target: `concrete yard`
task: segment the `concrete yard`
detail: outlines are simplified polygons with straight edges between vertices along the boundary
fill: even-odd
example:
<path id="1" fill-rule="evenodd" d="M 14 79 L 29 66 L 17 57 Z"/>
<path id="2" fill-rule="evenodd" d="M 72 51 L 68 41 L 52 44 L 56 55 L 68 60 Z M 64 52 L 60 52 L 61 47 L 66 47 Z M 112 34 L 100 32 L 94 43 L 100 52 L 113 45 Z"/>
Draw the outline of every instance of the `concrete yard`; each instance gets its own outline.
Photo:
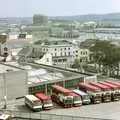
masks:
<path id="1" fill-rule="evenodd" d="M 43 111 L 39 112 L 32 113 L 33 115 L 31 116 L 36 116 L 38 114 L 48 114 L 63 115 L 74 116 L 87 117 L 98 118 L 109 119 L 116 120 L 120 120 L 120 101 L 116 102 L 105 103 L 97 104 L 87 105 L 79 107 L 67 108 L 62 108 L 58 106 L 55 105 L 55 108 L 51 110 Z M 23 100 L 19 101 L 16 101 L 10 104 L 9 102 L 8 107 L 10 109 L 19 111 L 24 112 L 31 112 L 31 110 L 25 106 Z"/>

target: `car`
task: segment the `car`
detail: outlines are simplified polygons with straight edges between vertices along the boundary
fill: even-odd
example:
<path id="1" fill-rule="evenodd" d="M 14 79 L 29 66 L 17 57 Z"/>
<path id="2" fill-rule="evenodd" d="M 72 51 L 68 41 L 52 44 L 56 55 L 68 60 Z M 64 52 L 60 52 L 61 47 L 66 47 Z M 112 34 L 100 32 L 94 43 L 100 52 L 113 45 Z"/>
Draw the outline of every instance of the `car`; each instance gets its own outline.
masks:
<path id="1" fill-rule="evenodd" d="M 10 120 L 10 115 L 6 114 L 0 113 L 0 120 Z"/>

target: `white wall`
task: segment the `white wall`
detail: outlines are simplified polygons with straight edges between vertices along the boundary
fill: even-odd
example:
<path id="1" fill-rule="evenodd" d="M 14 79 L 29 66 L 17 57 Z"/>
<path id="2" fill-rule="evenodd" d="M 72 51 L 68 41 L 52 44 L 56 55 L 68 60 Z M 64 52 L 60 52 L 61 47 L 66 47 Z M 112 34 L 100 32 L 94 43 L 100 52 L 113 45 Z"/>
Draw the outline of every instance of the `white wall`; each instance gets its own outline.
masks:
<path id="1" fill-rule="evenodd" d="M 19 38 L 18 37 L 17 33 L 16 35 L 10 35 L 8 36 L 8 40 L 15 39 Z"/>
<path id="2" fill-rule="evenodd" d="M 5 95 L 6 95 L 8 100 L 14 99 L 18 97 L 24 96 L 24 95 L 28 94 L 27 81 L 27 72 L 25 71 L 21 71 L 22 70 L 18 71 L 13 71 L 5 73 L 0 74 L 0 98 L 2 101 Z"/>
<path id="3" fill-rule="evenodd" d="M 52 65 L 52 55 L 49 53 L 48 53 L 44 54 L 44 55 L 41 59 L 37 60 L 35 60 L 35 63 L 44 64 L 48 65 Z"/>

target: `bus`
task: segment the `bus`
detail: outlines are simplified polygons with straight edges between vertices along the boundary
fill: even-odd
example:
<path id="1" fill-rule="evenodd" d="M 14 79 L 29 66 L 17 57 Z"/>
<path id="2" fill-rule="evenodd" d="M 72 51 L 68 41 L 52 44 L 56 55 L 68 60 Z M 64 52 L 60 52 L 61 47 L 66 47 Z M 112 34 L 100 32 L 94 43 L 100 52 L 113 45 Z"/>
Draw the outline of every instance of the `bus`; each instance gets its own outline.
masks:
<path id="1" fill-rule="evenodd" d="M 111 100 L 111 91 L 110 87 L 103 85 L 99 83 L 90 82 L 89 84 L 94 85 L 92 86 L 99 87 L 101 89 L 102 95 L 102 101 L 105 102 L 110 102 Z"/>
<path id="2" fill-rule="evenodd" d="M 62 105 L 64 108 L 68 108 L 73 107 L 73 96 L 69 94 L 72 92 L 70 90 L 58 85 L 52 85 L 51 87 L 51 91 L 52 95 L 51 96 L 52 100 L 58 104 Z"/>
<path id="3" fill-rule="evenodd" d="M 91 102 L 95 104 L 100 103 L 101 103 L 102 99 L 101 89 L 99 88 L 86 83 L 79 83 L 78 86 L 79 89 L 85 92 L 90 96 Z"/>
<path id="4" fill-rule="evenodd" d="M 76 89 L 74 90 L 73 91 L 73 92 L 79 95 L 80 97 L 81 95 L 82 103 L 83 104 L 90 104 L 91 102 L 90 98 L 88 94 L 80 90 Z"/>
<path id="5" fill-rule="evenodd" d="M 36 93 L 35 96 L 39 99 L 41 100 L 42 104 L 42 108 L 45 110 L 52 109 L 53 107 L 53 106 L 52 102 L 51 97 L 48 96 L 43 93 Z"/>
<path id="6" fill-rule="evenodd" d="M 78 107 L 82 105 L 82 100 L 80 96 L 72 91 L 68 94 L 72 96 L 73 96 L 73 105 L 74 107 Z"/>
<path id="7" fill-rule="evenodd" d="M 118 95 L 120 101 L 120 82 L 116 81 L 105 80 L 105 82 L 112 84 L 118 87 L 119 94 Z"/>
<path id="8" fill-rule="evenodd" d="M 118 86 L 119 90 L 120 88 L 120 82 L 116 81 L 105 80 L 104 82 L 105 82 Z"/>
<path id="9" fill-rule="evenodd" d="M 27 105 L 30 109 L 34 111 L 38 111 L 42 110 L 42 105 L 41 100 L 40 100 L 36 97 L 33 95 L 26 95 L 25 98 L 25 105 Z"/>
<path id="10" fill-rule="evenodd" d="M 114 101 L 118 101 L 119 99 L 119 90 L 117 86 L 106 82 L 104 81 L 99 81 L 99 83 L 104 85 L 110 87 L 111 91 L 111 100 Z"/>

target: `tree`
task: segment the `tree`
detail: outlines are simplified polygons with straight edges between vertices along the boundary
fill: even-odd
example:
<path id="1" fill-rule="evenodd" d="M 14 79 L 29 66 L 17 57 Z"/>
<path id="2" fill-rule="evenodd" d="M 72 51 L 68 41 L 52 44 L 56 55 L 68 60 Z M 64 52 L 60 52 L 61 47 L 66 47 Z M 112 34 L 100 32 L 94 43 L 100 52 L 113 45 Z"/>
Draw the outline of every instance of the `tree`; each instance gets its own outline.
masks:
<path id="1" fill-rule="evenodd" d="M 94 46 L 93 45 L 90 49 L 93 53 L 94 62 L 96 62 L 99 66 L 100 71 L 102 66 L 102 72 L 103 72 L 110 76 L 113 75 L 114 75 L 114 74 L 117 69 L 117 74 L 119 77 L 119 70 L 120 54 L 120 48 L 112 44 L 108 41 L 97 41 Z"/>
<path id="2" fill-rule="evenodd" d="M 80 59 L 75 59 L 74 64 L 73 62 L 72 68 L 75 68 L 79 70 L 80 71 L 84 71 L 83 68 L 84 64 L 83 66 L 83 63 L 80 62 Z"/>

